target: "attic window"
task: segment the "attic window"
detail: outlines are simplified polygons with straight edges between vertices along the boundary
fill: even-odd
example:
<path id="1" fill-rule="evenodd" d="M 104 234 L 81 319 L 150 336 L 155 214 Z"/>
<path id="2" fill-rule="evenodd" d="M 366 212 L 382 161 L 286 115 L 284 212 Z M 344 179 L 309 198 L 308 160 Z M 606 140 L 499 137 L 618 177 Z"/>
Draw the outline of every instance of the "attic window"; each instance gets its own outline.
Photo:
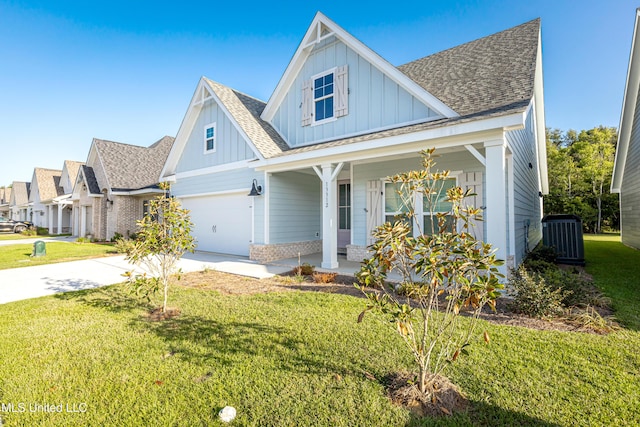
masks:
<path id="1" fill-rule="evenodd" d="M 204 131 L 204 154 L 215 152 L 216 150 L 216 123 L 212 123 L 205 126 Z"/>
<path id="2" fill-rule="evenodd" d="M 333 118 L 334 114 L 333 108 L 334 102 L 334 73 L 332 72 L 322 76 L 318 77 L 314 79 L 313 89 L 314 91 L 314 122 L 317 122 L 328 119 Z"/>
<path id="3" fill-rule="evenodd" d="M 309 80 L 303 82 L 302 93 L 302 126 L 313 125 L 329 122 L 348 114 L 348 83 L 347 64 L 324 72 L 314 76 Z"/>

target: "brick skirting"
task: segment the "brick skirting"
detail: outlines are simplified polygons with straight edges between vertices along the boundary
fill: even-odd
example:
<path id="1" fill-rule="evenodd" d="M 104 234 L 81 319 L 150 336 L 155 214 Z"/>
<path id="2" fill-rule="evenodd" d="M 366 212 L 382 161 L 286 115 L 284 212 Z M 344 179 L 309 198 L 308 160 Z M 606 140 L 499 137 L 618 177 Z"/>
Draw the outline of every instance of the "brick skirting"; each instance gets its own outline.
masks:
<path id="1" fill-rule="evenodd" d="M 322 240 L 314 240 L 312 241 L 308 241 L 263 245 L 265 244 L 253 244 L 249 246 L 249 255 L 250 259 L 260 262 L 270 262 L 276 260 L 296 257 L 299 255 L 306 255 L 322 252 Z"/>

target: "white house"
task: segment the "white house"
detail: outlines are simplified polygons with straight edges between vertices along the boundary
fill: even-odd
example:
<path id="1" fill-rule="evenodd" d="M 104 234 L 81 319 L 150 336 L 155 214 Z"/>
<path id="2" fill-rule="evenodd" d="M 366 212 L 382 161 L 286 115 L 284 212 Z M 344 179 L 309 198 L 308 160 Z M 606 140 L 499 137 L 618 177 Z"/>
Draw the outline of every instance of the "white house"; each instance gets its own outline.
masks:
<path id="1" fill-rule="evenodd" d="M 620 221 L 622 242 L 626 245 L 640 249 L 640 124 L 638 120 L 638 114 L 640 110 L 640 98 L 638 94 L 640 87 L 640 35 L 639 31 L 640 9 L 637 9 L 626 83 L 619 129 L 617 146 L 611 188 L 611 193 L 620 193 Z"/>
<path id="2" fill-rule="evenodd" d="M 33 219 L 32 205 L 29 201 L 29 197 L 31 185 L 31 182 L 13 181 L 9 204 L 10 218 L 19 221 L 32 221 Z"/>
<path id="3" fill-rule="evenodd" d="M 419 151 L 435 146 L 438 168 L 452 170 L 452 184 L 473 188 L 477 194 L 474 204 L 484 208 L 484 222 L 478 226 L 478 236 L 494 245 L 500 258 L 514 266 L 541 239 L 542 195 L 548 193 L 545 141 L 543 86 L 539 19 L 399 66 L 392 65 L 324 15 L 317 12 L 267 104 L 203 76 L 199 82 L 160 177 L 173 182 L 172 192 L 191 212 L 199 250 L 244 255 L 262 262 L 322 251 L 322 268 L 337 268 L 339 253 L 344 252 L 350 261 L 364 258 L 372 229 L 395 214 L 393 186 L 385 180 L 389 175 L 421 167 Z M 419 212 L 426 224 L 435 212 Z"/>
<path id="4" fill-rule="evenodd" d="M 50 220 L 52 220 L 52 213 L 47 205 L 52 199 L 62 195 L 62 191 L 59 185 L 62 171 L 58 170 L 42 168 L 34 168 L 31 183 L 31 190 L 29 194 L 29 201 L 32 207 L 33 215 L 32 219 L 35 226 L 40 227 L 48 228 Z"/>

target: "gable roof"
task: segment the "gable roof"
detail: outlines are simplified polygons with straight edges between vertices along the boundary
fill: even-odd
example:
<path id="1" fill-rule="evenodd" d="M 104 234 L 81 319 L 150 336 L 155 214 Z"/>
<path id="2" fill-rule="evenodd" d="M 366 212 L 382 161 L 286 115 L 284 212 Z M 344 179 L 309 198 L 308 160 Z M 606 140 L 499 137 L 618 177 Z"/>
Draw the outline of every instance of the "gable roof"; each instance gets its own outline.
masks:
<path id="1" fill-rule="evenodd" d="M 614 165 L 611 187 L 611 193 L 620 193 L 622 185 L 633 125 L 640 83 L 640 7 L 636 12 L 630 55 L 622 107 Z"/>
<path id="2" fill-rule="evenodd" d="M 16 206 L 28 204 L 29 200 L 30 189 L 31 183 L 27 182 L 15 181 L 12 184 L 11 205 Z"/>
<path id="3" fill-rule="evenodd" d="M 479 115 L 489 112 L 502 112 L 523 111 L 529 104 L 533 96 L 535 74 L 540 28 L 540 19 L 538 18 L 518 26 L 446 50 L 405 64 L 397 68 L 407 76 L 455 110 L 462 116 Z"/>
<path id="4" fill-rule="evenodd" d="M 81 166 L 84 165 L 84 162 L 77 161 L 65 160 L 64 163 L 63 169 L 66 169 L 69 180 L 72 186 L 74 185 L 76 179 Z"/>
<path id="5" fill-rule="evenodd" d="M 62 195 L 62 190 L 59 185 L 62 172 L 61 170 L 48 169 L 42 168 L 34 168 L 32 182 L 36 188 L 39 199 L 38 201 L 44 201 L 52 199 L 58 196 Z M 36 192 L 30 190 L 30 201 L 36 201 L 32 199 L 35 197 Z"/>
<path id="6" fill-rule="evenodd" d="M 88 193 L 94 195 L 100 195 L 101 191 L 95 175 L 94 169 L 91 167 L 86 165 L 82 165 L 80 169 L 79 176 L 81 176 L 84 182 L 87 187 Z"/>
<path id="7" fill-rule="evenodd" d="M 175 139 L 169 136 L 165 136 L 150 146 L 144 147 L 98 139 L 94 139 L 93 143 L 105 173 L 108 185 L 112 191 L 123 191 L 136 190 L 156 186 L 159 181 L 160 173 Z M 84 171 L 90 173 L 88 169 L 85 166 Z"/>
<path id="8" fill-rule="evenodd" d="M 283 100 L 312 50 L 314 45 L 329 37 L 334 36 L 400 86 L 412 95 L 443 117 L 455 117 L 459 114 L 448 105 L 401 72 L 395 67 L 323 14 L 321 12 L 317 12 L 295 53 L 267 104 L 262 114 L 262 118 L 266 121 L 271 121 Z"/>
<path id="9" fill-rule="evenodd" d="M 2 187 L 4 188 L 0 188 L 0 205 L 4 205 L 9 204 L 11 197 L 11 187 Z"/>

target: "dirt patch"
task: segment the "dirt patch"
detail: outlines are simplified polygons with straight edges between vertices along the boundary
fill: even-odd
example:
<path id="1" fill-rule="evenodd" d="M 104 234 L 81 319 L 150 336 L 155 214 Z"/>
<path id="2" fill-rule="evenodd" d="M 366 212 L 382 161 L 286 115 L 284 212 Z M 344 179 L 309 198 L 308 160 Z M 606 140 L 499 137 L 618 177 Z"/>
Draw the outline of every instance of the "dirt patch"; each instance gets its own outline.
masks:
<path id="1" fill-rule="evenodd" d="M 384 380 L 387 390 L 388 395 L 393 403 L 408 409 L 416 415 L 420 417 L 428 416 L 433 417 L 445 416 L 467 410 L 469 406 L 469 402 L 456 385 L 452 383 L 449 379 L 443 376 L 437 376 L 427 394 L 420 392 L 418 387 L 416 375 L 408 372 L 399 372 L 388 375 Z"/>
<path id="2" fill-rule="evenodd" d="M 313 280 L 313 276 L 297 276 L 293 271 L 266 279 L 258 279 L 221 272 L 214 270 L 205 270 L 201 271 L 183 274 L 180 281 L 176 282 L 180 286 L 216 291 L 228 295 L 247 295 L 274 292 L 301 291 L 335 293 L 364 298 L 363 293 L 353 285 L 358 282 L 353 276 L 343 275 L 337 275 L 334 283 L 317 283 Z M 539 330 L 572 331 L 590 333 L 602 333 L 596 329 L 583 326 L 567 318 L 541 319 L 533 318 L 512 312 L 509 307 L 512 299 L 506 296 L 497 299 L 496 312 L 491 311 L 487 305 L 479 317 L 496 324 L 524 327 Z M 611 311 L 606 309 L 598 309 L 599 313 L 604 317 L 612 315 Z"/>
<path id="3" fill-rule="evenodd" d="M 167 308 L 167 310 L 163 312 L 162 307 L 158 307 L 151 310 L 147 313 L 146 320 L 154 322 L 161 321 L 171 319 L 179 316 L 181 312 L 178 308 Z"/>

